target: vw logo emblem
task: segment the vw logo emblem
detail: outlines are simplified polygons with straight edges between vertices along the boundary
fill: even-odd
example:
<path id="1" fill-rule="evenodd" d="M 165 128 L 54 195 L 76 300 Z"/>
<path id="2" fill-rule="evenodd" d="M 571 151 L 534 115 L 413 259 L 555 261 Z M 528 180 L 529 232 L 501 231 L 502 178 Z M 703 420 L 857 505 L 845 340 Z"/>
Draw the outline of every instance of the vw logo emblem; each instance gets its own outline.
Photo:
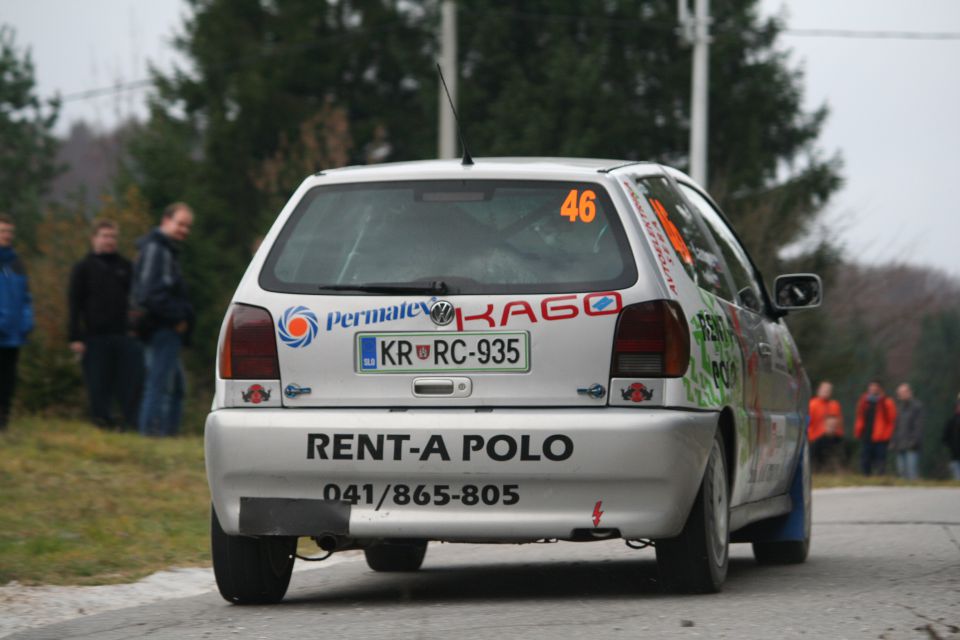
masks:
<path id="1" fill-rule="evenodd" d="M 430 305 L 430 318 L 437 326 L 444 326 L 449 324 L 453 321 L 455 314 L 455 309 L 452 303 L 445 300 L 439 300 Z"/>

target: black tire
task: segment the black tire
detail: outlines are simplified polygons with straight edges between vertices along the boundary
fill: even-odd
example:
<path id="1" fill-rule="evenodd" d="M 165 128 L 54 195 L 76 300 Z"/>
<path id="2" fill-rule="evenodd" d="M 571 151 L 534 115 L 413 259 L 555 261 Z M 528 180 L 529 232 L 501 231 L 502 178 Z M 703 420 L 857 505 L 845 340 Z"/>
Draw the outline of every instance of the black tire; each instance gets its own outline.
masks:
<path id="1" fill-rule="evenodd" d="M 380 572 L 410 572 L 418 570 L 422 565 L 427 548 L 427 541 L 418 541 L 390 542 L 383 542 L 374 544 L 364 549 L 365 559 L 370 569 Z"/>
<path id="2" fill-rule="evenodd" d="M 288 588 L 295 558 L 297 538 L 276 536 L 254 537 L 228 535 L 223 531 L 215 511 L 211 508 L 211 543 L 214 573 L 219 591 L 224 599 L 234 604 L 267 604 L 279 602 L 284 596 Z"/>
<path id="3" fill-rule="evenodd" d="M 759 564 L 770 565 L 800 564 L 805 562 L 809 553 L 811 537 L 812 509 L 812 476 L 810 462 L 809 443 L 804 448 L 803 456 L 798 471 L 801 475 L 800 480 L 802 485 L 804 528 L 804 539 L 799 541 L 752 542 L 754 557 Z"/>
<path id="4" fill-rule="evenodd" d="M 715 593 L 720 591 L 726 578 L 729 560 L 729 484 L 726 470 L 725 451 L 722 433 L 718 429 L 711 449 L 701 485 L 689 516 L 680 535 L 674 538 L 657 540 L 655 545 L 658 571 L 661 585 L 668 591 L 687 593 Z"/>

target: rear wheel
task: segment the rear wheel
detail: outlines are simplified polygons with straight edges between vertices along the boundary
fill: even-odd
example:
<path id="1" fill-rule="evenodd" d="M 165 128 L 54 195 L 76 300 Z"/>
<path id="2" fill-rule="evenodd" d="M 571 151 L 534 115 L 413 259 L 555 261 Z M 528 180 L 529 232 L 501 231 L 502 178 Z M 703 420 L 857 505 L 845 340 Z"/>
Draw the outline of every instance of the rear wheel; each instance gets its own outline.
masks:
<path id="1" fill-rule="evenodd" d="M 657 565 L 661 583 L 667 590 L 690 593 L 712 593 L 720 591 L 727 575 L 729 543 L 729 496 L 723 436 L 718 428 L 709 456 L 701 486 L 687 521 L 680 535 L 675 538 L 656 540 Z"/>
<path id="2" fill-rule="evenodd" d="M 224 599 L 235 604 L 263 604 L 280 602 L 287 591 L 295 558 L 297 537 L 276 536 L 254 537 L 229 535 L 224 532 L 217 517 L 215 510 L 211 509 L 211 543 L 214 573 L 219 591 Z"/>
<path id="3" fill-rule="evenodd" d="M 364 551 L 367 564 L 372 570 L 380 572 L 409 572 L 418 570 L 421 566 L 424 559 L 427 547 L 427 541 L 415 540 L 417 541 L 389 542 L 380 542 L 367 547 Z"/>

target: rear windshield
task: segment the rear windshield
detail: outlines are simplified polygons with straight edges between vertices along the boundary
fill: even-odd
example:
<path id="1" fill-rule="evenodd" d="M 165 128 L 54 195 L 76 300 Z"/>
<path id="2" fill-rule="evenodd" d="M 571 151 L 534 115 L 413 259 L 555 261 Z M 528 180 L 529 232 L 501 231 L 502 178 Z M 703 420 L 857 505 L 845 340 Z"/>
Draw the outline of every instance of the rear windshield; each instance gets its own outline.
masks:
<path id="1" fill-rule="evenodd" d="M 259 278 L 262 288 L 278 292 L 352 295 L 364 292 L 351 290 L 323 291 L 323 286 L 420 285 L 442 282 L 451 294 L 470 294 L 578 292 L 626 288 L 637 282 L 636 268 L 617 213 L 604 187 L 594 183 L 498 180 L 363 183 L 315 187 L 304 196 L 282 230 L 269 255 Z"/>

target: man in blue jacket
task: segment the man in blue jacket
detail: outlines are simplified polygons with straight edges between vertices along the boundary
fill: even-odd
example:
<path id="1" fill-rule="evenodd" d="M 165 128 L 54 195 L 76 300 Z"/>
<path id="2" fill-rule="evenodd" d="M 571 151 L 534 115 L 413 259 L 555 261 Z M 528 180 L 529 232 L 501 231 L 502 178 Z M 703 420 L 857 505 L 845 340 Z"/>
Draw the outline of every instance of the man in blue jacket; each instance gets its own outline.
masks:
<path id="1" fill-rule="evenodd" d="M 0 431 L 7 428 L 16 378 L 17 363 L 20 347 L 26 342 L 27 336 L 34 326 L 32 303 L 25 269 L 12 247 L 15 234 L 15 226 L 12 218 L 5 214 L 0 214 Z"/>
<path id="2" fill-rule="evenodd" d="M 141 434 L 153 436 L 173 436 L 178 432 L 181 418 L 185 383 L 180 357 L 180 351 L 192 327 L 194 315 L 178 259 L 179 247 L 189 234 L 193 223 L 193 211 L 184 203 L 174 203 L 164 210 L 160 225 L 138 241 L 139 255 L 135 266 L 133 292 L 135 310 L 139 316 L 138 329 L 146 345 L 146 363 L 147 369 L 139 416 L 139 430 Z"/>

